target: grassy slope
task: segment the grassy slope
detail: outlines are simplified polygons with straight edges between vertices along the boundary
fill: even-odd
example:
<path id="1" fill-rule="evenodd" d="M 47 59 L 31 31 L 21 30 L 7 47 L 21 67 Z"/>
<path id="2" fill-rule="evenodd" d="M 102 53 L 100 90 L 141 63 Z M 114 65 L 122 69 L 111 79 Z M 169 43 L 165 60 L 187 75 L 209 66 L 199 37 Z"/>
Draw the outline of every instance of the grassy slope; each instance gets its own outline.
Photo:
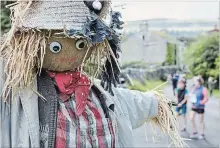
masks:
<path id="1" fill-rule="evenodd" d="M 138 81 L 133 80 L 134 85 L 132 86 L 128 86 L 128 88 L 134 90 L 138 90 L 144 92 L 148 90 L 151 90 L 161 85 L 163 86 L 160 87 L 156 90 L 163 90 L 163 89 L 166 85 L 167 84 L 163 85 L 161 84 L 163 84 L 166 83 L 160 80 L 153 80 L 145 81 L 145 84 L 142 84 Z"/>
<path id="2" fill-rule="evenodd" d="M 216 88 L 213 92 L 213 94 L 215 97 L 220 99 L 220 91 L 217 89 Z"/>

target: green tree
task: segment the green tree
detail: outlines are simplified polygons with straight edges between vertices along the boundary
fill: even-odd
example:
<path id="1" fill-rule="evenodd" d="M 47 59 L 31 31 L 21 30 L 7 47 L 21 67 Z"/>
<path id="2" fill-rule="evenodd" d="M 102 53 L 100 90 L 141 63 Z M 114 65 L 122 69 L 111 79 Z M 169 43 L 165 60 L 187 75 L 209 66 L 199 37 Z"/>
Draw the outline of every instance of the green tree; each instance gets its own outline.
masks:
<path id="1" fill-rule="evenodd" d="M 167 43 L 167 50 L 166 57 L 166 61 L 165 61 L 167 65 L 172 65 L 176 63 L 174 63 L 175 59 L 175 53 L 174 55 L 175 49 L 175 45 L 173 44 Z"/>
<path id="2" fill-rule="evenodd" d="M 219 56 L 218 58 L 219 50 L 219 37 L 218 33 L 212 33 L 208 35 L 200 37 L 194 42 L 193 42 L 185 52 L 184 56 L 185 62 L 189 67 L 191 71 L 194 75 L 201 75 L 206 79 L 210 76 L 217 78 L 218 78 L 219 72 Z"/>

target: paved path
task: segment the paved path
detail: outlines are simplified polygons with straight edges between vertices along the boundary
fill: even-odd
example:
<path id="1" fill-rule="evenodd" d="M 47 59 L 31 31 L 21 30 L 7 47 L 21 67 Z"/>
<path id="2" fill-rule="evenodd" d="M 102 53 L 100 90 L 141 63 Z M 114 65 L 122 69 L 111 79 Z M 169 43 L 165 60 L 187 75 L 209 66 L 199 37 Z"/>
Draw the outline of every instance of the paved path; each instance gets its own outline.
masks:
<path id="1" fill-rule="evenodd" d="M 186 141 L 189 146 L 192 147 L 216 147 L 220 148 L 220 99 L 212 98 L 210 98 L 209 101 L 206 106 L 205 115 L 205 122 L 206 128 L 205 132 L 206 136 L 206 140 L 194 140 Z M 137 147 L 165 147 L 169 146 L 170 142 L 170 140 L 166 135 L 162 137 L 156 136 L 156 143 L 154 139 L 153 140 L 154 130 L 153 132 L 151 126 L 148 122 L 148 124 L 139 128 L 134 130 L 133 133 L 136 148 Z M 180 133 L 183 138 L 185 138 L 189 139 L 189 135 L 191 132 L 191 126 L 190 121 L 188 121 L 187 126 L 187 132 L 181 133 Z M 174 99 L 174 98 L 172 94 L 172 86 L 168 86 L 164 89 L 164 93 L 170 97 L 170 98 Z M 199 128 L 199 123 L 198 118 L 196 118 L 196 122 Z M 190 111 L 190 101 L 188 104 L 188 111 Z M 157 133 L 160 133 L 159 129 L 156 129 Z M 145 134 L 145 131 L 147 131 L 147 134 Z M 190 83 L 189 86 L 191 86 Z"/>

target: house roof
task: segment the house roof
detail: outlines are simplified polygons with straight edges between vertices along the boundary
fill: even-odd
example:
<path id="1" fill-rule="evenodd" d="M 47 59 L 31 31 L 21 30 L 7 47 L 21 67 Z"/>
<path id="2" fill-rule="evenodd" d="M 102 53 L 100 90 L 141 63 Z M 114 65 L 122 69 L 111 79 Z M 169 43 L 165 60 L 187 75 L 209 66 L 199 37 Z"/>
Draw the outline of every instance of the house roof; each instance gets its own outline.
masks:
<path id="1" fill-rule="evenodd" d="M 164 39 L 169 43 L 176 44 L 181 44 L 181 42 L 177 39 L 176 38 L 169 35 L 165 32 L 163 31 L 153 31 L 152 33 L 159 36 Z"/>

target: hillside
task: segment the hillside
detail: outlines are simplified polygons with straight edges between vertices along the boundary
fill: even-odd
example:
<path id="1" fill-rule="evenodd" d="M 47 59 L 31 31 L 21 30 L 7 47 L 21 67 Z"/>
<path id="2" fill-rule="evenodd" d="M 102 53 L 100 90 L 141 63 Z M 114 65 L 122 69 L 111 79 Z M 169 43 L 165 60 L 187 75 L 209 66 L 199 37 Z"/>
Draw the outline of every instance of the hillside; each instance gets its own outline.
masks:
<path id="1" fill-rule="evenodd" d="M 154 30 L 158 31 L 162 30 L 167 32 L 170 35 L 177 37 L 193 37 L 193 38 L 203 33 L 208 31 L 213 30 L 218 23 L 218 21 L 212 20 L 186 20 L 168 19 L 163 18 L 159 19 L 151 19 L 147 20 L 148 25 L 148 29 L 151 31 Z M 140 20 L 136 21 L 129 21 L 125 22 L 125 32 L 128 33 L 135 32 L 139 32 L 140 30 L 140 26 L 145 20 Z"/>

